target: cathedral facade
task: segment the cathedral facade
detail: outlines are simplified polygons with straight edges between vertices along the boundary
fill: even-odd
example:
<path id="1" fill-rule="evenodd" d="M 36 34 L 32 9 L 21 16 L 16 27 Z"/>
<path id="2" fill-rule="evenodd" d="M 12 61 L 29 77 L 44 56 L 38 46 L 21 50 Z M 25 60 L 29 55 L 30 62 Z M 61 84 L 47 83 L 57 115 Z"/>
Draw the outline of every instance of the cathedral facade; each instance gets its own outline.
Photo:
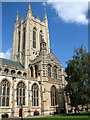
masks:
<path id="1" fill-rule="evenodd" d="M 12 58 L 12 60 L 9 60 L 1 58 L 0 59 L 0 116 L 5 113 L 9 114 L 9 117 L 19 117 L 19 111 L 22 105 L 23 111 L 23 117 L 33 116 L 35 110 L 39 111 L 40 115 L 47 115 L 52 114 L 57 111 L 59 114 L 61 110 L 65 110 L 66 105 L 65 98 L 63 90 L 65 87 L 67 83 L 65 80 L 65 73 L 61 63 L 58 60 L 52 52 L 52 50 L 50 53 L 49 40 L 48 20 L 47 17 L 46 12 L 45 10 L 44 17 L 44 18 L 42 22 L 40 21 L 39 17 L 35 18 L 34 17 L 32 13 L 31 7 L 29 2 L 25 19 L 21 18 L 21 22 L 19 22 L 18 13 L 17 14 L 16 18 L 14 31 L 13 36 Z"/>

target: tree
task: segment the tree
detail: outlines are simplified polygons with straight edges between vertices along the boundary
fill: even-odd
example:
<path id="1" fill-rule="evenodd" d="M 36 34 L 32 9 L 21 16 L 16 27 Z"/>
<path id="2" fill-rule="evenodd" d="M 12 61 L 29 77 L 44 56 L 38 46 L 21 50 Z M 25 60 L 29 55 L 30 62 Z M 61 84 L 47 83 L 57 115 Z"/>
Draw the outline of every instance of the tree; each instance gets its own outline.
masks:
<path id="1" fill-rule="evenodd" d="M 90 73 L 90 54 L 88 54 L 85 47 L 81 46 L 81 48 L 77 49 L 74 50 L 75 53 L 72 60 L 68 60 L 70 61 L 66 62 L 67 64 L 67 68 L 65 70 L 67 74 L 67 75 L 66 79 L 68 83 L 65 89 L 65 91 L 67 91 L 69 93 L 71 102 L 71 106 L 77 108 L 78 105 L 82 105 L 82 106 L 86 104 L 89 104 L 90 102 L 90 75 L 89 77 Z"/>

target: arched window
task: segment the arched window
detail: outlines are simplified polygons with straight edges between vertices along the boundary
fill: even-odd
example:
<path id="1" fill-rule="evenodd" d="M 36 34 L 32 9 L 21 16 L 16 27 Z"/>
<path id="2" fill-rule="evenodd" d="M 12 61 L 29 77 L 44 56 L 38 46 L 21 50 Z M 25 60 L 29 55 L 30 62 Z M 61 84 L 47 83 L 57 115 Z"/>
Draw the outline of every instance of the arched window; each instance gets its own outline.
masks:
<path id="1" fill-rule="evenodd" d="M 31 77 L 33 77 L 33 67 L 31 67 Z"/>
<path id="2" fill-rule="evenodd" d="M 57 67 L 55 66 L 54 65 L 53 70 L 54 78 L 57 79 Z"/>
<path id="3" fill-rule="evenodd" d="M 12 75 L 15 74 L 15 70 L 11 70 L 11 73 Z"/>
<path id="4" fill-rule="evenodd" d="M 20 70 L 19 72 L 18 70 L 17 75 L 21 75 L 22 74 Z"/>
<path id="5" fill-rule="evenodd" d="M 34 28 L 33 31 L 33 48 L 36 48 L 36 28 Z"/>
<path id="6" fill-rule="evenodd" d="M 38 74 L 38 67 L 39 66 L 35 65 L 35 78 L 37 78 Z"/>
<path id="7" fill-rule="evenodd" d="M 40 34 L 40 43 L 44 41 L 43 37 L 43 33 L 41 29 Z"/>
<path id="8" fill-rule="evenodd" d="M 5 68 L 4 71 L 6 74 L 10 71 L 9 70 L 8 68 Z"/>
<path id="9" fill-rule="evenodd" d="M 51 65 L 48 65 L 48 78 L 51 78 Z"/>
<path id="10" fill-rule="evenodd" d="M 39 106 L 39 89 L 37 84 L 34 84 L 32 87 L 32 106 Z"/>
<path id="11" fill-rule="evenodd" d="M 7 80 L 3 80 L 0 85 L 0 106 L 9 106 L 9 102 L 10 96 L 9 97 L 10 93 L 10 85 L 8 81 Z"/>
<path id="12" fill-rule="evenodd" d="M 19 30 L 18 37 L 18 52 L 20 52 L 20 32 Z"/>
<path id="13" fill-rule="evenodd" d="M 17 87 L 17 105 L 25 105 L 25 84 L 22 82 L 20 82 Z"/>
<path id="14" fill-rule="evenodd" d="M 57 87 L 53 86 L 51 88 L 51 106 L 55 106 L 57 104 L 56 97 L 56 88 Z"/>
<path id="15" fill-rule="evenodd" d="M 27 77 L 27 73 L 25 71 L 23 74 L 24 77 Z"/>
<path id="16" fill-rule="evenodd" d="M 25 50 L 25 27 L 23 30 L 23 50 Z"/>

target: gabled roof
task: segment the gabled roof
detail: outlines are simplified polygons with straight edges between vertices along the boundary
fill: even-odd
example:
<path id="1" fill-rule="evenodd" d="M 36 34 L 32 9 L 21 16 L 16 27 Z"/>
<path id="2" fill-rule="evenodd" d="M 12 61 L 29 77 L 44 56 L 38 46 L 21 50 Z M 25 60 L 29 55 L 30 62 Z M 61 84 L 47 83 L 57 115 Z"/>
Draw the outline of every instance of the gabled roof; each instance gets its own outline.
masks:
<path id="1" fill-rule="evenodd" d="M 10 60 L 2 58 L 0 58 L 0 65 L 3 65 L 1 66 L 6 65 L 9 67 L 13 67 L 17 68 L 24 69 L 24 67 L 21 63 Z"/>
<path id="2" fill-rule="evenodd" d="M 55 61 L 59 62 L 60 65 L 62 66 L 62 65 L 53 53 L 51 51 L 47 56 L 47 58 L 52 59 L 54 61 Z"/>

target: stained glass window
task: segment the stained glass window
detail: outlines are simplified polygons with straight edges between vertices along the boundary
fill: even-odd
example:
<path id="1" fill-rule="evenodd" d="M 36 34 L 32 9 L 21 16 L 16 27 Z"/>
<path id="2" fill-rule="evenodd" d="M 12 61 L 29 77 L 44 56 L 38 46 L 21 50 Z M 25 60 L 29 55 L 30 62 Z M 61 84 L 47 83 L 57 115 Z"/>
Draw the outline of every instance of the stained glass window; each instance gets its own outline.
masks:
<path id="1" fill-rule="evenodd" d="M 32 106 L 39 106 L 39 95 L 38 97 L 39 93 L 39 89 L 37 84 L 34 84 L 32 87 Z"/>
<path id="2" fill-rule="evenodd" d="M 56 90 L 55 86 L 52 86 L 51 91 L 51 106 L 55 106 L 57 104 L 56 99 Z"/>
<path id="3" fill-rule="evenodd" d="M 17 105 L 22 105 L 20 104 L 25 105 L 25 86 L 23 82 L 20 82 L 17 87 Z"/>
<path id="4" fill-rule="evenodd" d="M 1 83 L 0 88 L 0 106 L 9 106 L 9 102 L 10 96 L 9 97 L 10 93 L 10 85 L 8 81 L 7 80 L 3 80 Z"/>

